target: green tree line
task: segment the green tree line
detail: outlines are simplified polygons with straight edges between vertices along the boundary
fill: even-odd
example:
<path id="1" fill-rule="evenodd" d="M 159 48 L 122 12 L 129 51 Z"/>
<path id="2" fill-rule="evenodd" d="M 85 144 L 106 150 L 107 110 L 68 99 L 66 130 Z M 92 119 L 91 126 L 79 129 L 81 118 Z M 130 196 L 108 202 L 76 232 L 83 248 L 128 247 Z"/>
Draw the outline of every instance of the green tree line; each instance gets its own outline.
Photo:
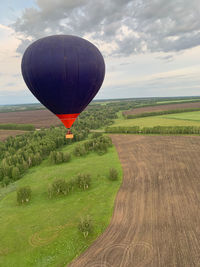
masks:
<path id="1" fill-rule="evenodd" d="M 144 127 L 142 128 L 138 126 L 126 127 L 122 127 L 118 126 L 120 127 L 108 127 L 104 130 L 108 133 L 121 133 L 140 134 L 200 134 L 200 127 L 192 126 L 160 126 L 148 127 Z"/>
<path id="2" fill-rule="evenodd" d="M 30 124 L 17 124 L 11 123 L 9 124 L 0 124 L 0 129 L 9 130 L 20 130 L 29 131 L 33 131 L 35 130 L 35 126 Z"/>

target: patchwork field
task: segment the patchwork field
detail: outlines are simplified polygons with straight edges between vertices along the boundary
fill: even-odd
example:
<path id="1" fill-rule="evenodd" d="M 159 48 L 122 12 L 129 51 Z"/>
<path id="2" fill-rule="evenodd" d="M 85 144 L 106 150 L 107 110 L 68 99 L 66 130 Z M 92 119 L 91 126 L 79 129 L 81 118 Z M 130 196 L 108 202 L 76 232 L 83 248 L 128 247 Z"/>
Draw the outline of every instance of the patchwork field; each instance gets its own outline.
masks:
<path id="1" fill-rule="evenodd" d="M 130 110 L 124 112 L 125 115 L 135 114 L 139 114 L 149 112 L 154 112 L 168 110 L 178 109 L 195 108 L 200 108 L 200 102 L 196 102 L 192 103 L 183 103 L 175 104 L 161 105 L 145 107 L 137 108 Z"/>
<path id="2" fill-rule="evenodd" d="M 14 112 L 0 113 L 0 124 L 14 123 L 19 124 L 32 124 L 37 128 L 49 127 L 53 125 L 57 125 L 61 124 L 60 120 L 53 114 L 50 111 L 46 110 L 33 110 L 31 111 L 20 111 Z"/>
<path id="3" fill-rule="evenodd" d="M 156 267 L 167 266 L 195 267 L 200 266 L 200 212 L 199 208 L 200 198 L 200 177 L 199 179 L 200 167 L 199 161 L 200 155 L 200 137 L 169 136 L 171 137 L 155 136 L 117 135 L 113 135 L 112 139 L 118 151 L 124 174 L 123 183 L 116 197 L 114 211 L 111 223 L 104 233 L 93 243 L 91 247 L 71 264 L 68 266 L 79 267 Z"/>
<path id="4" fill-rule="evenodd" d="M 128 127 L 133 126 L 148 127 L 159 126 L 157 125 L 164 126 L 200 126 L 200 111 L 196 111 L 192 112 L 189 112 L 173 114 L 169 114 L 157 116 L 153 116 L 140 118 L 132 119 L 125 119 L 121 116 L 119 114 L 119 118 L 115 120 L 115 123 L 111 126 L 123 126 Z"/>

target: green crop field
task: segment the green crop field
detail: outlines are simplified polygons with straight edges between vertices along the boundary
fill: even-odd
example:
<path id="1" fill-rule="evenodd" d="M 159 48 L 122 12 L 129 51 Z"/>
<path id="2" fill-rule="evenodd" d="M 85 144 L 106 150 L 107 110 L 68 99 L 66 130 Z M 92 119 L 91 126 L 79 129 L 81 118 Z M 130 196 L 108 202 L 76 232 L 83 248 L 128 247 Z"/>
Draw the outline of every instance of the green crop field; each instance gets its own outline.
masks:
<path id="1" fill-rule="evenodd" d="M 123 126 L 128 127 L 133 126 L 148 127 L 159 126 L 157 125 L 164 126 L 200 126 L 200 111 L 196 111 L 194 112 L 190 112 L 173 114 L 156 116 L 152 116 L 148 117 L 133 119 L 124 119 L 121 115 L 121 113 L 117 113 L 119 114 L 119 118 L 115 120 L 115 123 L 111 126 Z"/>
<path id="2" fill-rule="evenodd" d="M 91 153 L 84 157 L 73 157 L 70 162 L 57 165 L 51 165 L 48 160 L 43 161 L 41 165 L 36 167 L 31 168 L 23 178 L 5 188 L 0 188 L 0 266 L 6 267 L 43 266 L 65 266 L 74 258 L 83 252 L 105 229 L 109 223 L 112 213 L 114 204 L 115 196 L 121 184 L 122 171 L 116 150 L 112 147 L 109 152 L 101 156 L 95 153 Z M 47 195 L 47 190 L 48 186 L 56 178 L 62 178 L 69 179 L 79 173 L 90 173 L 92 177 L 92 183 L 90 188 L 84 192 L 78 189 L 66 196 L 49 199 Z M 81 216 L 88 215 L 92 216 L 94 227 L 93 233 L 86 238 L 78 231 L 77 226 Z M 16 202 L 16 189 L 20 186 L 29 185 L 32 190 L 32 198 L 29 204 L 19 206 Z M 119 177 L 118 181 L 111 181 L 107 178 L 108 172 L 111 167 L 115 167 L 119 173 Z M 64 147 L 63 151 L 71 151 L 76 144 Z"/>
<path id="3" fill-rule="evenodd" d="M 168 119 L 183 120 L 187 121 L 200 122 L 200 111 L 195 111 L 191 112 L 187 112 L 174 114 L 163 115 L 163 117 Z"/>

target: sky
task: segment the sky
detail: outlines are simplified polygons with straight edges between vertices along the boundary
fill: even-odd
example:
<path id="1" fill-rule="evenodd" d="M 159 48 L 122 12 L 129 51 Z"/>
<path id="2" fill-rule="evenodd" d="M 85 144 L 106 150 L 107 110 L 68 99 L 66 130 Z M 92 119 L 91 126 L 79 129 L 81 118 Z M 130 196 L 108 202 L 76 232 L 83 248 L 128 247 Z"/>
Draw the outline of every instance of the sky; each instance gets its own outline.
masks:
<path id="1" fill-rule="evenodd" d="M 30 93 L 23 80 L 21 73 L 21 59 L 26 48 L 33 42 L 42 37 L 55 34 L 70 34 L 82 37 L 90 41 L 96 45 L 104 56 L 106 67 L 106 75 L 103 85 L 95 99 L 149 97 L 188 96 L 200 96 L 200 4 L 198 0 L 100 0 L 1 0 L 0 19 L 0 105 L 38 102 Z"/>

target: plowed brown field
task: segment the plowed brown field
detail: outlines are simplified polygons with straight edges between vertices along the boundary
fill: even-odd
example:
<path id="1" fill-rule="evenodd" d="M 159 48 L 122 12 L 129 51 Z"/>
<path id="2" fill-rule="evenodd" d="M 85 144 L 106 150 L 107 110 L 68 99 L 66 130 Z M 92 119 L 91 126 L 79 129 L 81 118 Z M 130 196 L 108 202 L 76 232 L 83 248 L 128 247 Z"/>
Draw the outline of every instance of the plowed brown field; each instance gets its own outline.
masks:
<path id="1" fill-rule="evenodd" d="M 144 113 L 149 112 L 155 112 L 169 110 L 179 109 L 196 108 L 200 108 L 200 102 L 196 102 L 194 103 L 186 103 L 162 105 L 146 107 L 136 108 L 128 111 L 122 112 L 126 115 L 131 115 Z"/>
<path id="2" fill-rule="evenodd" d="M 21 134 L 27 133 L 27 131 L 13 130 L 0 130 L 0 141 L 4 141 L 7 137 L 12 136 L 20 135 Z"/>
<path id="3" fill-rule="evenodd" d="M 53 114 L 50 111 L 46 110 L 34 110 L 32 111 L 22 111 L 14 112 L 0 113 L 0 124 L 12 123 L 21 124 L 32 124 L 37 128 L 48 127 L 61 124 L 60 120 Z"/>
<path id="4" fill-rule="evenodd" d="M 173 267 L 171 266 L 185 267 L 200 266 L 200 137 L 166 136 L 113 135 L 112 139 L 118 151 L 124 172 L 123 183 L 118 193 L 116 198 L 113 216 L 110 224 L 106 231 L 96 240 L 90 248 L 77 259 L 68 266 L 73 267 L 136 267 L 140 266 L 157 267 Z"/>

